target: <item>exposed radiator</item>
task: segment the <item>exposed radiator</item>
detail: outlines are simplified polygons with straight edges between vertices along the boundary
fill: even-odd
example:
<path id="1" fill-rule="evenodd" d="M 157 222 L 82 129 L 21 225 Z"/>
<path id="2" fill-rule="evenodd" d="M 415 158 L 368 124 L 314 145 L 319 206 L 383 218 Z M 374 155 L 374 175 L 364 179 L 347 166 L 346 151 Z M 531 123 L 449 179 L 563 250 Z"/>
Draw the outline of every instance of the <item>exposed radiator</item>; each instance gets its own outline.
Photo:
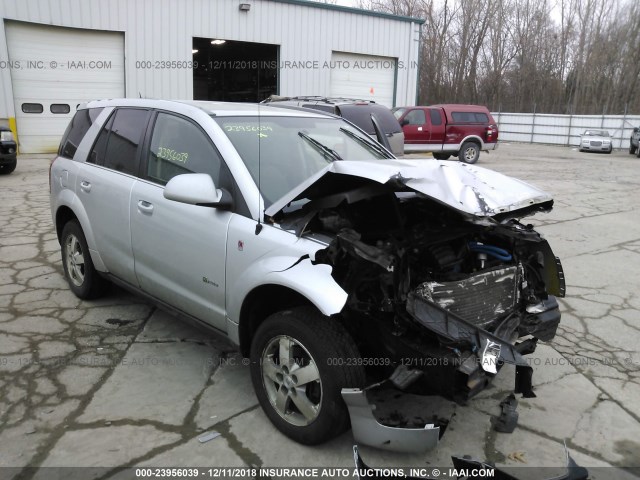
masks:
<path id="1" fill-rule="evenodd" d="M 490 323 L 500 316 L 513 310 L 518 300 L 519 269 L 515 266 L 485 271 L 462 280 L 447 282 L 425 282 L 417 287 L 416 294 L 428 300 L 478 326 L 484 326 Z"/>

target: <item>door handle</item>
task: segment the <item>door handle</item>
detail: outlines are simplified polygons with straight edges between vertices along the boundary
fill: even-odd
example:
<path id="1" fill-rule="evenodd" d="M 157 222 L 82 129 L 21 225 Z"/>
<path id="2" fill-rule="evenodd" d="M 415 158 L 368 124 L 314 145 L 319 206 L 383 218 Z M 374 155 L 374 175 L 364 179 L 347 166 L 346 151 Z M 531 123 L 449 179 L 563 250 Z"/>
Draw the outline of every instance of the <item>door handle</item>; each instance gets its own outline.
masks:
<path id="1" fill-rule="evenodd" d="M 139 200 L 137 206 L 138 206 L 138 210 L 142 212 L 142 213 L 146 213 L 148 214 L 152 212 L 154 207 L 152 203 L 143 200 Z"/>
<path id="2" fill-rule="evenodd" d="M 91 188 L 91 183 L 87 181 L 81 181 L 80 184 L 80 188 L 85 192 L 90 192 Z"/>

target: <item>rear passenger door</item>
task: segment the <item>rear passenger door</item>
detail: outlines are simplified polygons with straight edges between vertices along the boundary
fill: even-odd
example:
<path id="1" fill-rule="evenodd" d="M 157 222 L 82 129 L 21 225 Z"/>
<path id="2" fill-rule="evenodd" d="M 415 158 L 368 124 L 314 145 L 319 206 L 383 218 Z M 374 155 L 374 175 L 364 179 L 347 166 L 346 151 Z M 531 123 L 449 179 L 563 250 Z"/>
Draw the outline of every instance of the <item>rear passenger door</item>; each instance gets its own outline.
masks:
<path id="1" fill-rule="evenodd" d="M 158 112 L 150 134 L 139 182 L 134 187 L 130 205 L 132 239 L 136 276 L 142 289 L 157 298 L 224 331 L 226 327 L 225 316 L 225 269 L 227 229 L 232 213 L 205 206 L 189 205 L 165 199 L 163 194 L 166 183 L 176 175 L 187 173 L 205 173 L 211 176 L 217 188 L 226 188 L 230 191 L 234 190 L 229 184 L 232 180 L 224 161 L 206 133 L 188 118 L 167 112 Z"/>
<path id="2" fill-rule="evenodd" d="M 137 285 L 133 264 L 133 254 L 131 244 L 130 219 L 130 198 L 133 187 L 136 182 L 140 163 L 140 146 L 151 113 L 147 109 L 133 108 L 118 108 L 111 115 L 99 134 L 85 162 L 78 173 L 76 183 L 76 192 L 88 216 L 98 252 L 109 272 L 128 283 Z"/>
<path id="3" fill-rule="evenodd" d="M 428 108 L 429 121 L 430 125 L 429 129 L 430 133 L 429 143 L 433 145 L 441 145 L 445 143 L 446 133 L 446 124 L 443 110 L 439 108 Z"/>

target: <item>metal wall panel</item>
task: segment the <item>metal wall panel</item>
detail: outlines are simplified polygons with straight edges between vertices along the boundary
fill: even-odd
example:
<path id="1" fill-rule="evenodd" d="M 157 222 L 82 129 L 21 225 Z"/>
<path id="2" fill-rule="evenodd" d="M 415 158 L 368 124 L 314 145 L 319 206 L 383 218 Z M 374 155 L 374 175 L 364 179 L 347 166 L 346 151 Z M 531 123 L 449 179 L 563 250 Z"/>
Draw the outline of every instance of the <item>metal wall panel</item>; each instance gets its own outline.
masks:
<path id="1" fill-rule="evenodd" d="M 608 130 L 612 137 L 613 148 L 629 149 L 629 141 L 634 127 L 640 127 L 640 115 L 558 115 L 546 114 L 493 112 L 492 114 L 499 126 L 499 141 L 554 144 L 578 147 L 581 134 L 588 128 Z"/>
<path id="2" fill-rule="evenodd" d="M 280 72 L 280 93 L 287 95 L 315 94 L 328 95 L 330 91 L 330 69 L 321 66 L 330 61 L 332 50 L 396 58 L 407 67 L 398 71 L 396 105 L 413 105 L 416 97 L 418 23 L 333 9 L 321 4 L 317 7 L 269 0 L 252 0 L 250 12 L 239 12 L 237 0 L 1 0 L 0 5 L 0 18 L 60 26 L 125 32 L 125 48 L 126 96 L 131 97 L 193 99 L 193 78 L 191 69 L 140 68 L 139 61 L 191 60 L 192 37 L 220 38 L 280 45 L 279 61 L 314 60 L 319 61 L 319 69 L 283 68 Z M 0 72 L 0 119 L 15 116 L 9 69 L 3 68 Z M 0 22 L 0 61 L 8 59 L 4 25 Z"/>

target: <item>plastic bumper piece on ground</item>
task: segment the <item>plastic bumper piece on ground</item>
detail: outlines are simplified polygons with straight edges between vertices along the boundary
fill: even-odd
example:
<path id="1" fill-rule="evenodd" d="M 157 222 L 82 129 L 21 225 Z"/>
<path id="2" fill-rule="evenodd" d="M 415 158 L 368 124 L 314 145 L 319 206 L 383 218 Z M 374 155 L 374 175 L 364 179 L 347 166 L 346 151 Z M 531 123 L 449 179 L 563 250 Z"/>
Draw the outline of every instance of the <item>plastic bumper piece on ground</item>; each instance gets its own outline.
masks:
<path id="1" fill-rule="evenodd" d="M 358 443 L 390 451 L 400 452 L 421 453 L 434 448 L 438 444 L 440 429 L 432 424 L 426 424 L 424 428 L 402 428 L 386 426 L 378 422 L 373 413 L 373 407 L 369 404 L 364 390 L 355 388 L 344 388 L 341 393 L 349 412 L 354 440 Z"/>

